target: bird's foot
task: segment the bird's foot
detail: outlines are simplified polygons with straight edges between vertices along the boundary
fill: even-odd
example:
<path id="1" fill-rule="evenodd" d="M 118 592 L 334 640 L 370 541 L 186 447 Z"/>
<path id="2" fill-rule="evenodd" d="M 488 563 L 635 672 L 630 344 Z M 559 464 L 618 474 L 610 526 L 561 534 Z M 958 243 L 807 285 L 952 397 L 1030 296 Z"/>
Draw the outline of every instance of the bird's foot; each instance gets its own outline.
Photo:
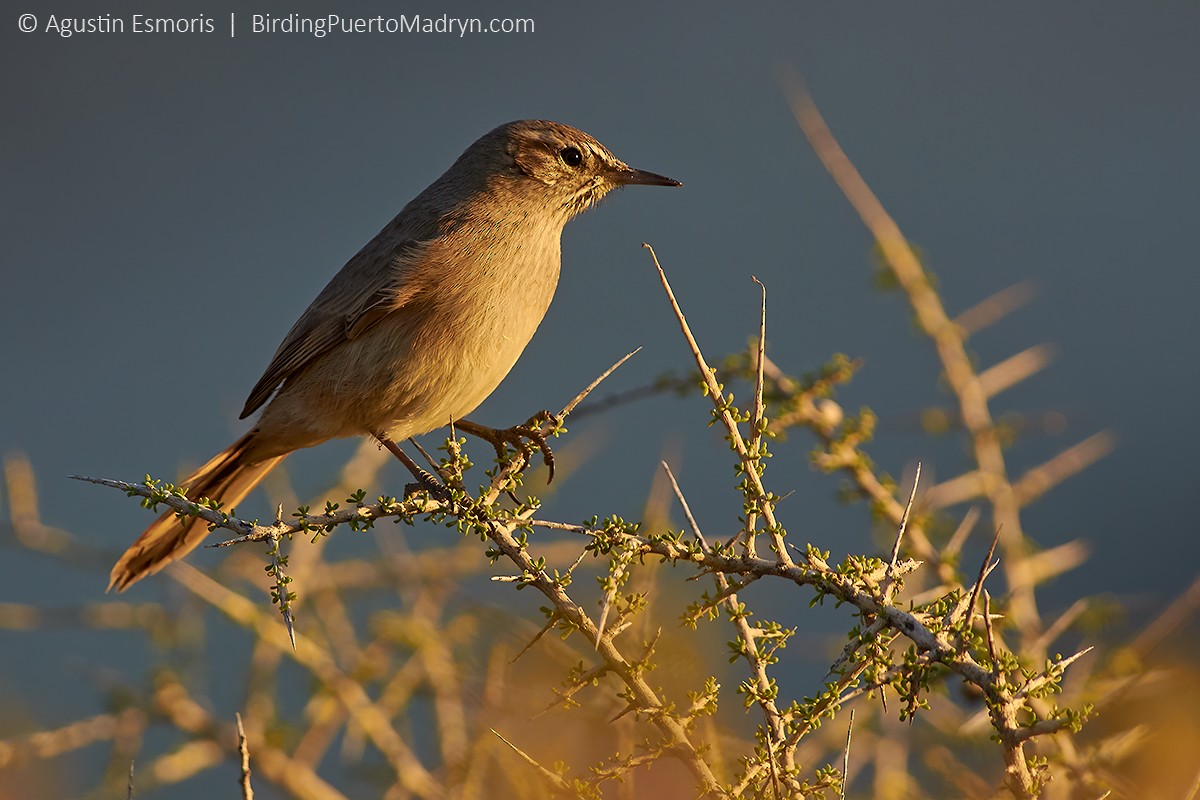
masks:
<path id="1" fill-rule="evenodd" d="M 431 473 L 420 466 L 401 450 L 397 444 L 388 437 L 380 434 L 376 436 L 381 445 L 387 449 L 404 465 L 417 480 L 416 483 L 406 484 L 404 494 L 405 500 L 418 492 L 427 491 L 433 498 L 443 501 L 450 500 L 450 494 L 445 484 Z"/>
<path id="2" fill-rule="evenodd" d="M 543 462 L 548 469 L 548 484 L 553 480 L 555 467 L 554 455 L 542 430 L 542 424 L 549 422 L 556 428 L 561 425 L 561 419 L 548 411 L 544 410 L 531 417 L 526 423 L 505 429 L 497 429 L 472 423 L 468 420 L 459 420 L 454 423 L 457 429 L 487 441 L 495 448 L 498 458 L 503 459 L 506 455 L 506 446 L 511 445 L 527 459 L 531 456 L 535 447 L 542 454 Z"/>
<path id="3" fill-rule="evenodd" d="M 426 492 L 434 499 L 445 502 L 451 499 L 449 489 L 431 473 L 418 467 L 418 471 L 415 475 L 417 482 L 407 483 L 404 488 L 404 499 L 407 499 L 421 492 Z"/>

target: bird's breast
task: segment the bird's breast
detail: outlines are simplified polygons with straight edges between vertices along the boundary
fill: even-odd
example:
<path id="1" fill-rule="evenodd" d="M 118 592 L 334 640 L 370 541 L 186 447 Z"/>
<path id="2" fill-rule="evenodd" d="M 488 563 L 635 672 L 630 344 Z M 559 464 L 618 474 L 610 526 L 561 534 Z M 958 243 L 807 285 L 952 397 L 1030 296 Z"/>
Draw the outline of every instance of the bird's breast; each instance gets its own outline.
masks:
<path id="1" fill-rule="evenodd" d="M 406 435 L 424 432 L 466 416 L 488 397 L 507 375 L 535 333 L 552 300 L 558 279 L 560 264 L 559 238 L 555 236 L 506 236 L 502 245 L 493 237 L 481 235 L 455 244 L 445 242 L 430 255 L 439 260 L 440 280 L 430 282 L 404 324 L 412 326 L 393 366 L 393 386 L 399 390 L 386 413 L 392 417 L 391 430 L 411 429 Z"/>

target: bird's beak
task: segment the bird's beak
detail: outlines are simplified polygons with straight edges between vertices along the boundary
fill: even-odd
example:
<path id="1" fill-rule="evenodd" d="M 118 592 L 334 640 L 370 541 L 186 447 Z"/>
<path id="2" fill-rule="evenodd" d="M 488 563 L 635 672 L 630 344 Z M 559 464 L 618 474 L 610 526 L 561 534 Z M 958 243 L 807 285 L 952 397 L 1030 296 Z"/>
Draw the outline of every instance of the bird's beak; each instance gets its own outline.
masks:
<path id="1" fill-rule="evenodd" d="M 625 167 L 614 171 L 611 176 L 613 181 L 619 185 L 646 185 L 678 187 L 684 184 L 673 179 L 654 173 Z"/>

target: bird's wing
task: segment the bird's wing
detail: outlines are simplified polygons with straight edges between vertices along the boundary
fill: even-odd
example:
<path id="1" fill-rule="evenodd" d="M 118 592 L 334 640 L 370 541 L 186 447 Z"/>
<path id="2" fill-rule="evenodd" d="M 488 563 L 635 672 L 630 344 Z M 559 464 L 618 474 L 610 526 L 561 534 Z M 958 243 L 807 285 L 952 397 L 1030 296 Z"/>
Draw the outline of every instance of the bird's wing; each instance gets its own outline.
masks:
<path id="1" fill-rule="evenodd" d="M 409 303 L 421 290 L 420 282 L 413 279 L 413 266 L 424 249 L 425 242 L 409 239 L 391 247 L 383 247 L 373 240 L 341 269 L 297 321 L 281 343 L 268 367 L 250 393 L 240 417 L 245 418 L 262 406 L 282 383 L 316 358 L 346 341 L 359 337 L 385 317 Z"/>

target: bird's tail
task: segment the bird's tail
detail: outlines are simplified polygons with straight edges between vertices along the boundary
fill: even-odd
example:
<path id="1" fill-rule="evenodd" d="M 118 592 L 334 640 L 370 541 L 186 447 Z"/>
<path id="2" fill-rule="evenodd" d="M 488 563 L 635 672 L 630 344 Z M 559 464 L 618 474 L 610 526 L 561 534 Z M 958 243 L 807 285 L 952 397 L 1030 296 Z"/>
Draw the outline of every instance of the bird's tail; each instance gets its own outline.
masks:
<path id="1" fill-rule="evenodd" d="M 182 557 L 198 546 L 208 533 L 208 523 L 200 518 L 188 517 L 181 521 L 174 510 L 169 510 L 153 522 L 118 560 L 110 575 L 109 589 L 124 590 L 137 581 L 160 570 L 171 562 Z M 207 498 L 221 501 L 225 509 L 234 508 L 286 455 L 272 457 L 252 463 L 245 460 L 255 433 L 250 431 L 179 483 L 180 487 L 187 487 L 189 499 Z"/>

